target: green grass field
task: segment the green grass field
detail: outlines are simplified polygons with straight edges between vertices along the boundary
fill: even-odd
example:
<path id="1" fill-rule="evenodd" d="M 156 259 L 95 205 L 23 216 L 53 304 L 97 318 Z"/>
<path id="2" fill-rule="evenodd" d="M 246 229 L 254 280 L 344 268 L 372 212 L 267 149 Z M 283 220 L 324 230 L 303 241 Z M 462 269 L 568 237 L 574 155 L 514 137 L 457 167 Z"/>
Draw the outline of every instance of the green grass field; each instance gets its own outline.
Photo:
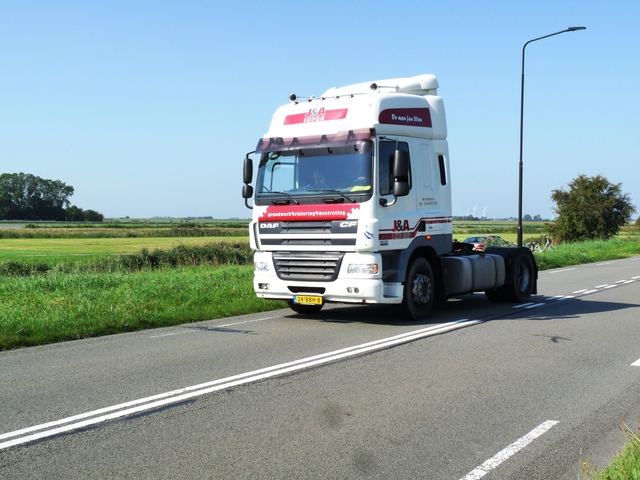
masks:
<path id="1" fill-rule="evenodd" d="M 127 253 L 134 253 L 146 248 L 148 250 L 173 248 L 179 245 L 202 245 L 208 243 L 220 241 L 248 241 L 248 234 L 241 237 L 226 236 L 222 237 L 148 237 L 144 236 L 108 238 L 0 238 L 0 261 L 50 262 L 55 261 L 63 262 L 76 261 L 84 261 Z"/>

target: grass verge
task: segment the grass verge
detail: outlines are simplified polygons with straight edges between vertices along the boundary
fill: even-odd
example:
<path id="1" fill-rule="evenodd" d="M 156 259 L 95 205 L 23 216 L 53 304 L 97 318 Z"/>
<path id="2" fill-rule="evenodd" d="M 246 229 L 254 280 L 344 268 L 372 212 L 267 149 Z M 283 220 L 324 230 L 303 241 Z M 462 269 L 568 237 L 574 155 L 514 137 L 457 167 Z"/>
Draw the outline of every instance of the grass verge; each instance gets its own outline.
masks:
<path id="1" fill-rule="evenodd" d="M 265 301 L 256 297 L 252 283 L 253 265 L 201 265 L 156 271 L 149 269 L 137 272 L 93 273 L 54 273 L 42 275 L 3 278 L 0 282 L 0 350 L 31 346 L 63 341 L 180 324 L 190 322 L 284 308 L 284 303 Z"/>
<path id="2" fill-rule="evenodd" d="M 585 479 L 596 480 L 594 479 L 611 480 L 640 480 L 640 437 L 637 432 L 633 432 L 626 424 L 619 427 L 627 434 L 628 442 L 623 451 L 618 454 L 605 470 L 600 471 L 591 467 L 588 461 L 582 465 L 582 470 Z"/>
<path id="3" fill-rule="evenodd" d="M 595 263 L 603 261 L 626 258 L 640 254 L 640 242 L 617 238 L 607 241 L 598 240 L 567 244 L 560 244 L 557 251 L 545 251 L 541 253 L 536 252 L 535 256 L 539 269 L 543 270 L 587 263 Z"/>

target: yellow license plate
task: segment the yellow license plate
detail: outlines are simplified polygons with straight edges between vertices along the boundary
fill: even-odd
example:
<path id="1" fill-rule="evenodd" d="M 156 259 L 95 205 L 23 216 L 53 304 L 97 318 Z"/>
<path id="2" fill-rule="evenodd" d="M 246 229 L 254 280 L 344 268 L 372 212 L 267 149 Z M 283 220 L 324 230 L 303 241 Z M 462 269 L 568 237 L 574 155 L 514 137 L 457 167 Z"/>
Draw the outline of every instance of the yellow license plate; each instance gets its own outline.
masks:
<path id="1" fill-rule="evenodd" d="M 295 295 L 297 296 L 294 296 L 294 303 L 304 305 L 322 305 L 322 298 L 323 297 L 319 296 L 299 295 Z"/>

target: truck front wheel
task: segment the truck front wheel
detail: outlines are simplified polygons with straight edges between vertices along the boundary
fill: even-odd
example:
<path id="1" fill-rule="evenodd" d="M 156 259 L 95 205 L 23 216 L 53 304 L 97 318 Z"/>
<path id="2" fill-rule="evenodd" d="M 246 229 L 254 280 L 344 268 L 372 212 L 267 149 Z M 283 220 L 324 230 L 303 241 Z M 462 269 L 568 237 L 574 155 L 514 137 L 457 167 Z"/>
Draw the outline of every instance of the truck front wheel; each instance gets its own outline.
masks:
<path id="1" fill-rule="evenodd" d="M 431 266 L 427 260 L 422 257 L 418 257 L 411 264 L 408 271 L 404 287 L 404 292 L 402 304 L 402 308 L 405 314 L 408 318 L 416 321 L 427 319 L 433 305 L 435 293 L 434 288 L 434 276 Z"/>

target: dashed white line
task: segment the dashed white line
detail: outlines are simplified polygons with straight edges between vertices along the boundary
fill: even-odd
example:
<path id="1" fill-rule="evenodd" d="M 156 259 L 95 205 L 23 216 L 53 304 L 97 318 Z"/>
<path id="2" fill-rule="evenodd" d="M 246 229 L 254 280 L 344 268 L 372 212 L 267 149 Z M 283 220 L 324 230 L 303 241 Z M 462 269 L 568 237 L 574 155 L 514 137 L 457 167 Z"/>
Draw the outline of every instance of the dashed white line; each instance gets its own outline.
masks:
<path id="1" fill-rule="evenodd" d="M 529 305 L 524 308 L 529 309 L 535 308 L 546 305 L 547 304 L 543 302 L 541 303 L 540 303 Z"/>
<path id="2" fill-rule="evenodd" d="M 557 270 L 551 271 L 550 270 L 549 274 L 562 273 L 570 271 L 575 270 L 575 268 L 566 268 L 564 269 Z"/>
<path id="3" fill-rule="evenodd" d="M 509 458 L 517 453 L 532 442 L 534 440 L 542 435 L 560 422 L 549 420 L 544 422 L 530 432 L 513 443 L 498 453 L 470 472 L 460 480 L 476 480 L 484 476 L 494 469 Z"/>
<path id="4" fill-rule="evenodd" d="M 521 309 L 527 308 L 533 305 L 535 305 L 531 302 L 528 303 L 520 304 L 513 306 L 513 309 Z"/>

